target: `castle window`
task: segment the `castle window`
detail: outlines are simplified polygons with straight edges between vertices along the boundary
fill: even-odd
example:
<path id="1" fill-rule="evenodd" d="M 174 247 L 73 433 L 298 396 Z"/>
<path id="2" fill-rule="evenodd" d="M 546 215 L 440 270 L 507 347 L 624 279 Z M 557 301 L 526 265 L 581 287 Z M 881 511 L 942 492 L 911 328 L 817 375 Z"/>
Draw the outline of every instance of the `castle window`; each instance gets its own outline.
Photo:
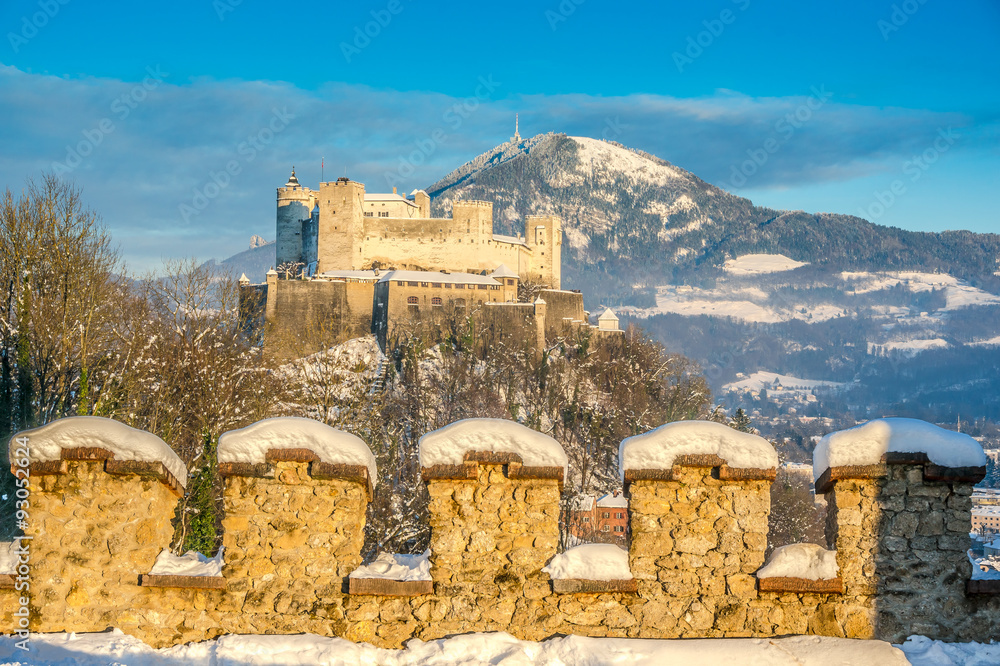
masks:
<path id="1" fill-rule="evenodd" d="M 415 306 L 419 304 L 419 300 L 417 296 L 411 296 L 407 298 L 407 304 L 411 306 Z"/>
<path id="2" fill-rule="evenodd" d="M 456 308 L 465 308 L 466 304 L 465 299 L 461 298 L 459 298 L 454 300 L 454 304 Z"/>
<path id="3" fill-rule="evenodd" d="M 616 512 L 615 517 L 615 518 L 619 519 L 623 519 L 624 517 L 624 513 L 622 512 Z"/>
<path id="4" fill-rule="evenodd" d="M 480 284 L 476 287 L 480 290 L 486 290 L 489 285 Z"/>
<path id="5" fill-rule="evenodd" d="M 418 282 L 409 281 L 408 283 L 407 281 L 407 286 L 414 287 L 420 286 Z"/>
<path id="6" fill-rule="evenodd" d="M 610 518 L 610 512 L 602 512 L 602 518 L 606 518 L 604 519 Z"/>
<path id="7" fill-rule="evenodd" d="M 463 284 L 456 284 L 455 287 L 457 289 L 465 289 L 467 285 Z"/>
<path id="8" fill-rule="evenodd" d="M 451 288 L 454 286 L 450 283 L 445 283 L 444 286 L 444 288 Z"/>
<path id="9" fill-rule="evenodd" d="M 439 297 L 433 297 L 432 300 L 432 306 L 439 307 L 443 306 L 443 300 Z"/>
<path id="10" fill-rule="evenodd" d="M 608 525 L 603 525 L 602 527 L 602 531 L 605 532 L 610 532 L 610 526 Z"/>
<path id="11" fill-rule="evenodd" d="M 373 217 L 373 212 L 367 211 L 369 212 L 364 212 L 364 216 L 367 217 Z"/>
<path id="12" fill-rule="evenodd" d="M 431 286 L 434 288 L 442 288 L 442 283 L 431 283 Z"/>
<path id="13" fill-rule="evenodd" d="M 507 279 L 507 285 L 510 286 L 514 286 L 515 284 L 515 280 L 513 279 Z"/>
<path id="14" fill-rule="evenodd" d="M 624 526 L 615 526 L 614 529 L 615 532 L 624 532 L 625 530 Z"/>
<path id="15" fill-rule="evenodd" d="M 420 285 L 422 287 L 428 287 L 428 283 L 426 282 L 421 282 Z"/>

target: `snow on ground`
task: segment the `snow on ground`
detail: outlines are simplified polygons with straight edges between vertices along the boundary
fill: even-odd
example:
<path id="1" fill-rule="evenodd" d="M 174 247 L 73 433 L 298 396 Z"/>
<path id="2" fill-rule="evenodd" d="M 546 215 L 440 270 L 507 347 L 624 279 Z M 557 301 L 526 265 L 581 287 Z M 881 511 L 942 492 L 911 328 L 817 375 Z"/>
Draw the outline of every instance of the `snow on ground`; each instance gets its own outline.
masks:
<path id="1" fill-rule="evenodd" d="M 354 435 L 331 427 L 318 421 L 297 417 L 280 417 L 263 420 L 241 429 L 227 432 L 220 437 L 218 447 L 218 462 L 264 463 L 266 452 L 272 449 L 309 449 L 324 462 L 333 464 L 364 465 L 368 467 L 370 480 L 374 485 L 377 481 L 377 472 L 375 458 L 364 441 Z"/>
<path id="2" fill-rule="evenodd" d="M 975 341 L 966 343 L 967 346 L 1000 346 L 1000 336 L 998 336 L 988 339 Z"/>
<path id="3" fill-rule="evenodd" d="M 685 663 L 710 665 L 773 666 L 829 666 L 839 664 L 877 664 L 881 666 L 904 666 L 908 664 L 903 652 L 886 642 L 811 636 L 747 639 L 696 639 L 674 640 L 594 638 L 566 636 L 539 642 L 521 641 L 505 633 L 476 633 L 429 641 L 410 640 L 404 650 L 387 650 L 339 639 L 310 635 L 224 636 L 215 640 L 156 650 L 117 629 L 106 633 L 31 635 L 29 653 L 14 648 L 16 637 L 0 636 L 0 657 L 6 666 L 26 666 L 44 663 L 50 666 L 103 666 L 123 664 L 130 666 L 232 666 L 243 664 L 258 666 L 453 666 L 491 665 L 498 666 L 523 666 L 568 664 L 594 666 L 633 664 L 648 666 Z M 931 654 L 930 649 L 958 654 L 1000 654 L 1000 648 L 975 644 L 936 644 L 928 647 L 912 637 L 903 647 L 916 655 Z M 998 663 L 994 662 L 920 661 L 914 663 Z"/>
<path id="4" fill-rule="evenodd" d="M 964 281 L 947 274 L 915 272 L 896 272 L 880 273 L 858 272 L 842 272 L 840 276 L 854 293 L 861 294 L 890 289 L 902 285 L 915 294 L 936 289 L 945 291 L 946 304 L 943 310 L 954 310 L 972 306 L 1000 304 L 1000 297 L 977 288 L 973 287 Z"/>
<path id="5" fill-rule="evenodd" d="M 927 422 L 906 418 L 887 418 L 870 421 L 846 430 L 828 434 L 822 438 L 814 451 L 814 479 L 818 479 L 829 467 L 878 464 L 883 454 L 887 452 L 924 452 L 933 463 L 949 467 L 978 467 L 987 465 L 987 459 L 981 444 L 968 435 L 946 430 Z"/>
<path id="6" fill-rule="evenodd" d="M 524 466 L 555 466 L 567 469 L 568 459 L 562 447 L 555 439 L 510 420 L 478 418 L 461 420 L 422 436 L 418 442 L 421 467 L 429 467 L 441 464 L 450 465 L 462 465 L 466 452 L 482 452 L 515 453 L 521 456 Z"/>
<path id="7" fill-rule="evenodd" d="M 759 578 L 790 577 L 806 579 L 815 581 L 836 578 L 838 573 L 838 566 L 836 560 L 836 551 L 827 550 L 818 545 L 809 543 L 801 543 L 783 546 L 775 549 L 764 566 L 755 574 Z"/>
<path id="8" fill-rule="evenodd" d="M 223 551 L 221 547 L 214 558 L 209 558 L 197 551 L 189 551 L 182 555 L 175 555 L 168 549 L 164 549 L 158 556 L 152 568 L 149 572 L 150 575 L 168 575 L 202 577 L 222 576 L 223 556 Z"/>
<path id="9" fill-rule="evenodd" d="M 903 644 L 895 646 L 901 649 L 912 666 L 987 666 L 1000 664 L 1000 643 L 990 644 L 972 642 L 966 643 L 948 643 L 937 641 L 921 636 L 910 636 Z"/>
<path id="10" fill-rule="evenodd" d="M 911 357 L 928 350 L 949 348 L 950 344 L 942 338 L 935 338 L 933 339 L 923 339 L 900 341 L 893 341 L 882 343 L 879 346 L 888 351 L 896 351 Z M 869 343 L 869 353 L 876 345 L 876 343 Z"/>
<path id="11" fill-rule="evenodd" d="M 32 463 L 61 459 L 61 449 L 96 447 L 111 451 L 117 460 L 130 460 L 162 463 L 183 487 L 187 481 L 187 467 L 163 440 L 153 434 L 136 429 L 111 419 L 94 416 L 76 416 L 59 419 L 39 428 L 20 432 L 11 439 L 9 445 L 9 459 L 13 461 L 24 456 L 17 455 L 18 441 L 24 438 L 28 440 L 29 456 Z"/>
<path id="12" fill-rule="evenodd" d="M 666 424 L 646 433 L 627 438 L 621 442 L 619 450 L 619 467 L 623 480 L 626 470 L 660 469 L 664 470 L 670 469 L 676 456 L 691 454 L 714 454 L 724 459 L 729 466 L 736 468 L 777 468 L 778 456 L 771 444 L 760 436 L 741 432 L 722 424 L 708 421 L 681 421 Z"/>
<path id="13" fill-rule="evenodd" d="M 776 382 L 780 383 L 782 391 L 790 392 L 797 391 L 811 391 L 818 388 L 829 388 L 836 389 L 844 387 L 844 383 L 821 380 L 809 380 L 787 375 L 764 371 L 758 371 L 743 379 L 724 385 L 722 390 L 726 392 L 733 391 L 746 392 L 759 391 L 765 388 L 769 391 L 778 391 L 775 387 Z"/>
<path id="14" fill-rule="evenodd" d="M 741 276 L 766 274 L 793 270 L 807 264 L 792 259 L 782 254 L 749 254 L 725 261 L 724 270 L 733 275 Z"/>
<path id="15" fill-rule="evenodd" d="M 613 544 L 584 544 L 569 549 L 562 553 L 555 555 L 541 571 L 549 574 L 552 579 L 618 580 L 629 580 L 633 578 L 629 566 L 629 552 Z"/>
<path id="16" fill-rule="evenodd" d="M 430 552 L 428 548 L 424 553 L 416 555 L 380 553 L 376 559 L 369 564 L 360 566 L 350 574 L 350 578 L 383 579 L 399 581 L 428 581 L 432 580 L 430 572 Z"/>

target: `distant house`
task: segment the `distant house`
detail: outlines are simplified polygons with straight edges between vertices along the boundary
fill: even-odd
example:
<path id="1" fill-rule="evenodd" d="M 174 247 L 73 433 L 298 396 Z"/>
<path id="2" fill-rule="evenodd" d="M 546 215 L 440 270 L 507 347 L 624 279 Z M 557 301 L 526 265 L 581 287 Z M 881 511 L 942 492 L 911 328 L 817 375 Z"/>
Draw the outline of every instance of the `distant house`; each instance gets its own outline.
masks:
<path id="1" fill-rule="evenodd" d="M 569 533 L 581 541 L 595 543 L 612 543 L 625 547 L 628 542 L 628 501 L 619 490 L 596 499 L 591 495 L 579 496 L 572 501 L 569 511 Z"/>

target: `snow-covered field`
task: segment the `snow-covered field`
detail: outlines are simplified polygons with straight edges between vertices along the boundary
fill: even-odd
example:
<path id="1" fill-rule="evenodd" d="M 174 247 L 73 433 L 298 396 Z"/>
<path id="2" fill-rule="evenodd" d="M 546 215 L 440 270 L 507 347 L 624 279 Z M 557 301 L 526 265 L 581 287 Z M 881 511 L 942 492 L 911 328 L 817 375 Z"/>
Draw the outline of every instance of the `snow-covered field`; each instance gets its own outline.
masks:
<path id="1" fill-rule="evenodd" d="M 844 664 L 891 666 L 910 664 L 996 664 L 1000 658 L 1000 645 L 946 644 L 914 636 L 900 647 L 883 642 L 808 636 L 767 639 L 730 639 L 654 640 L 594 638 L 567 636 L 540 642 L 521 641 L 505 633 L 469 634 L 431 641 L 411 640 L 403 650 L 387 650 L 339 639 L 305 635 L 283 636 L 226 636 L 215 640 L 157 650 L 117 630 L 105 633 L 32 635 L 29 653 L 15 648 L 13 637 L 0 637 L 0 658 L 6 666 L 48 665 L 53 666 L 237 666 L 312 666 L 318 664 L 334 666 L 467 666 L 485 664 L 500 666 L 577 665 L 593 666 L 635 664 L 653 666 L 676 664 L 763 666 L 830 666 Z"/>
<path id="2" fill-rule="evenodd" d="M 896 305 L 870 305 L 870 315 L 893 324 L 922 324 L 933 327 L 941 324 L 950 312 L 970 307 L 1000 305 L 1000 296 L 986 292 L 950 275 L 918 272 L 841 272 L 830 275 L 821 281 L 799 283 L 780 274 L 808 265 L 779 254 L 751 254 L 728 260 L 723 268 L 725 275 L 718 278 L 713 288 L 668 285 L 656 286 L 656 305 L 648 308 L 621 307 L 621 312 L 641 318 L 664 314 L 725 317 L 751 323 L 769 324 L 797 320 L 809 323 L 818 323 L 845 316 L 857 317 L 854 298 L 885 292 L 888 299 L 890 290 L 903 289 L 913 295 L 937 290 L 944 292 L 944 304 L 932 312 L 918 312 Z M 787 300 L 775 295 L 785 287 L 794 287 L 806 295 Z M 840 297 L 831 299 L 828 292 L 831 287 L 839 291 Z M 810 298 L 807 294 L 814 289 L 827 295 Z M 912 353 L 922 351 L 925 347 L 913 346 Z M 997 344 L 993 339 L 978 344 Z M 907 344 L 906 339 L 893 344 Z"/>
<path id="3" fill-rule="evenodd" d="M 821 380 L 811 380 L 765 371 L 757 371 L 746 377 L 722 386 L 725 392 L 734 391 L 742 392 L 759 391 L 765 388 L 769 391 L 808 392 L 819 388 L 838 389 L 844 387 L 844 383 Z M 780 384 L 781 389 L 775 389 L 776 382 Z"/>
<path id="4" fill-rule="evenodd" d="M 727 261 L 724 266 L 724 270 L 733 275 L 755 275 L 788 271 L 808 264 L 794 260 L 784 255 L 760 254 L 750 254 L 741 256 Z"/>

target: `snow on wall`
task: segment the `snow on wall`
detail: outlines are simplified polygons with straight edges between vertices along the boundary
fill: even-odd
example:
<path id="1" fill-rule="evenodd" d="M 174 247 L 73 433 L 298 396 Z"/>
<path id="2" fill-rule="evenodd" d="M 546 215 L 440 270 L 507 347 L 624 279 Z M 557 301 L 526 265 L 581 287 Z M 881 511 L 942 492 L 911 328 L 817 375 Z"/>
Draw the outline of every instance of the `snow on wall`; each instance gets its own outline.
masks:
<path id="1" fill-rule="evenodd" d="M 883 454 L 893 452 L 925 453 L 932 463 L 948 467 L 981 467 L 987 465 L 987 458 L 980 443 L 968 435 L 950 431 L 920 420 L 905 418 L 886 418 L 876 420 L 845 430 L 828 434 L 821 439 L 815 450 L 813 463 L 814 479 L 818 479 L 829 467 L 878 464 Z"/>
<path id="2" fill-rule="evenodd" d="M 62 449 L 85 448 L 102 448 L 112 452 L 117 460 L 130 460 L 148 462 L 162 462 L 183 488 L 187 480 L 187 469 L 184 463 L 165 442 L 153 434 L 136 429 L 111 419 L 94 416 L 75 416 L 57 420 L 35 429 L 20 432 L 9 441 L 9 455 L 11 460 L 20 457 L 15 455 L 18 439 L 28 438 L 31 463 L 60 460 Z"/>
<path id="3" fill-rule="evenodd" d="M 826 580 L 836 578 L 838 574 L 838 566 L 836 560 L 836 551 L 827 550 L 818 545 L 809 543 L 801 543 L 783 546 L 774 550 L 767 562 L 756 574 L 758 578 L 792 577 L 813 580 Z"/>
<path id="4" fill-rule="evenodd" d="M 349 574 L 350 578 L 379 579 L 402 581 L 428 581 L 432 580 L 430 572 L 430 556 L 431 552 L 428 548 L 424 553 L 415 555 L 405 554 L 379 553 L 377 557 L 373 562 L 359 567 Z"/>
<path id="5" fill-rule="evenodd" d="M 202 577 L 217 577 L 222 575 L 223 557 L 223 548 L 220 548 L 216 556 L 211 559 L 196 551 L 189 551 L 182 555 L 176 555 L 168 549 L 164 549 L 157 557 L 148 575 L 168 575 Z"/>
<path id="6" fill-rule="evenodd" d="M 629 580 L 633 578 L 629 565 L 629 552 L 613 544 L 582 544 L 569 549 L 562 553 L 555 555 L 541 571 L 549 574 L 553 580 L 573 579 L 596 580 Z"/>
<path id="7" fill-rule="evenodd" d="M 374 456 L 365 442 L 354 435 L 331 427 L 318 421 L 296 417 L 281 417 L 263 420 L 241 429 L 225 433 L 219 438 L 218 459 L 220 463 L 237 462 L 258 464 L 265 462 L 266 451 L 273 449 L 280 450 L 302 448 L 310 450 L 324 462 L 332 464 L 361 465 L 367 466 L 372 484 L 377 484 L 377 468 Z"/>
<path id="8" fill-rule="evenodd" d="M 708 421 L 682 421 L 667 424 L 643 434 L 627 438 L 621 442 L 619 450 L 619 467 L 622 480 L 626 470 L 655 469 L 671 469 L 675 458 L 680 455 L 701 454 L 714 454 L 724 459 L 730 467 L 766 469 L 777 468 L 778 456 L 771 444 L 761 437 L 741 432 L 722 424 Z"/>
<path id="9" fill-rule="evenodd" d="M 525 466 L 547 466 L 562 467 L 566 475 L 568 459 L 562 447 L 555 439 L 510 420 L 481 418 L 461 420 L 424 435 L 419 441 L 419 454 L 421 466 L 426 468 L 438 465 L 462 465 L 466 452 L 485 452 L 514 453 L 520 455 Z"/>

